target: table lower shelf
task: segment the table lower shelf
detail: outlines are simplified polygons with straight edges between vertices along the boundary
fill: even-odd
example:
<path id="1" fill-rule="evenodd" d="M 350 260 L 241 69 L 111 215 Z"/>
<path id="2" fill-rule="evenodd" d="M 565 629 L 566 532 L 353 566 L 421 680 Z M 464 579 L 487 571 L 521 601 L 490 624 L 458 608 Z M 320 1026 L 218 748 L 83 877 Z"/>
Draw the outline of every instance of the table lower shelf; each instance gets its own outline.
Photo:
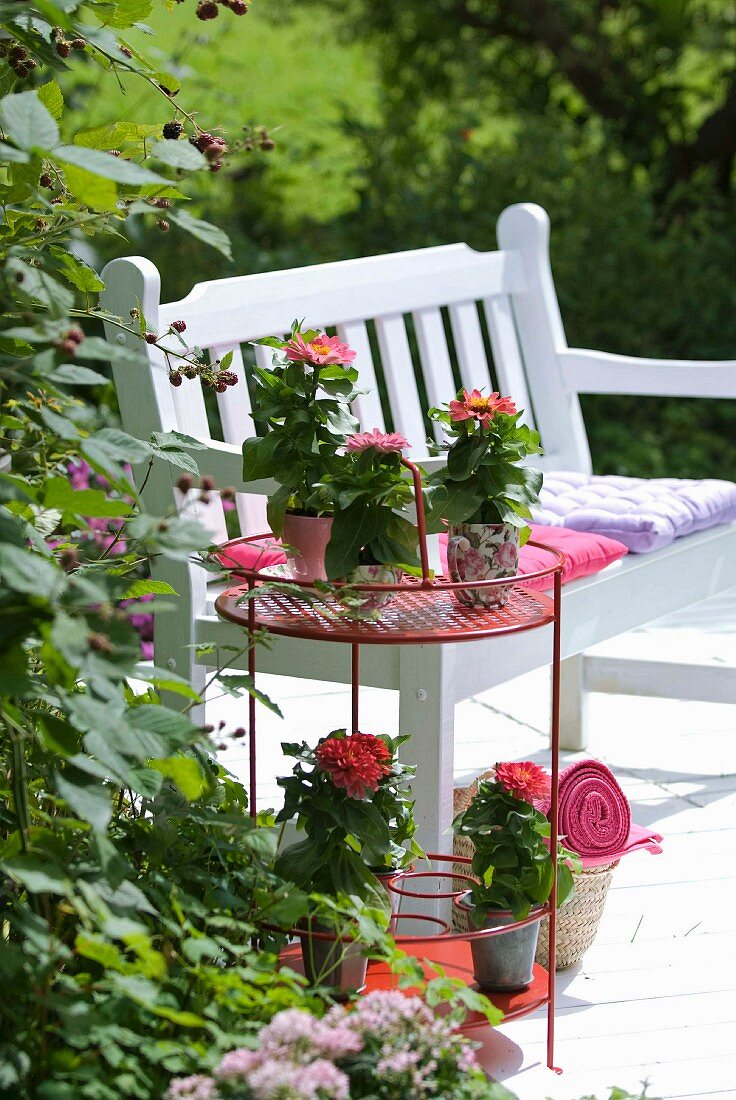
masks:
<path id="1" fill-rule="evenodd" d="M 447 977 L 460 979 L 468 985 L 478 988 L 474 980 L 470 943 L 460 938 L 436 936 L 421 943 L 415 942 L 407 946 L 407 954 L 416 958 L 422 963 L 426 960 L 442 967 Z M 535 963 L 533 981 L 527 989 L 508 993 L 487 993 L 488 998 L 504 1013 L 504 1022 L 527 1015 L 548 1002 L 548 974 L 546 969 Z M 377 990 L 398 989 L 398 979 L 386 963 L 375 961 L 368 964 L 365 993 Z M 300 944 L 296 943 L 281 951 L 280 962 L 299 973 L 303 973 Z M 490 1025 L 481 1013 L 469 1012 L 459 1031 L 467 1033 Z M 436 975 L 429 965 L 423 968 L 428 979 Z M 417 990 L 403 989 L 399 991 L 409 996 L 415 994 Z M 399 936 L 397 946 L 402 947 Z"/>

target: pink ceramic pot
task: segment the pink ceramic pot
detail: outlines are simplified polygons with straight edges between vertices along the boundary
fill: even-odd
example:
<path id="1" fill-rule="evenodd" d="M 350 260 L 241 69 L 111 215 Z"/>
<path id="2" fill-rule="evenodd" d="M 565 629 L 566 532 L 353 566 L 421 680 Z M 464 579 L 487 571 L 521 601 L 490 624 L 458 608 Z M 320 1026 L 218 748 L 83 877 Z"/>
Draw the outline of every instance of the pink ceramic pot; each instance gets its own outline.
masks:
<path id="1" fill-rule="evenodd" d="M 316 580 L 327 581 L 325 566 L 325 551 L 331 535 L 332 517 L 315 517 L 287 513 L 284 519 L 282 541 L 294 549 L 286 551 L 293 578 L 298 581 L 311 582 Z"/>

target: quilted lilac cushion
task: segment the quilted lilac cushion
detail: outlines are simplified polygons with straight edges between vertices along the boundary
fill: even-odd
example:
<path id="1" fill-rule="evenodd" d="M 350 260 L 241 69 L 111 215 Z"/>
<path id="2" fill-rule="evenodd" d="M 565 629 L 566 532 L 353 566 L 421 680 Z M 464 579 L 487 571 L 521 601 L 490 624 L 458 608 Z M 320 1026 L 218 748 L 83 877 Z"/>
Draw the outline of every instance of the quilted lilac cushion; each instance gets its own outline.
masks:
<path id="1" fill-rule="evenodd" d="M 539 504 L 534 511 L 534 519 L 538 523 L 605 535 L 626 545 L 631 552 L 643 553 L 659 549 L 679 537 L 720 524 L 736 520 L 736 484 L 719 480 L 645 479 L 615 476 L 593 476 L 572 472 L 545 473 Z"/>

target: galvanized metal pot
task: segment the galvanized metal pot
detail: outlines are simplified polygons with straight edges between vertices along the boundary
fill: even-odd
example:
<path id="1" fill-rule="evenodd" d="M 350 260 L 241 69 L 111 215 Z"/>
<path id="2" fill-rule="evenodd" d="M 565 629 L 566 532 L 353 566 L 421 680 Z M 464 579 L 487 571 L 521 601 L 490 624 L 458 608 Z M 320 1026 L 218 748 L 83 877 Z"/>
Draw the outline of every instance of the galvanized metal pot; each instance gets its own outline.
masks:
<path id="1" fill-rule="evenodd" d="M 475 978 L 482 989 L 497 992 L 508 992 L 527 988 L 533 980 L 533 968 L 543 906 L 536 906 L 531 909 L 532 916 L 539 909 L 540 916 L 535 922 L 501 935 L 470 939 Z M 513 915 L 509 910 L 488 910 L 482 926 L 477 926 L 468 912 L 470 928 L 496 928 L 516 923 Z M 473 910 L 469 892 L 457 898 L 456 903 L 461 910 Z"/>
<path id="2" fill-rule="evenodd" d="M 366 983 L 367 961 L 364 944 L 347 938 L 345 929 L 340 930 L 325 922 L 313 918 L 308 920 L 306 933 L 301 936 L 302 956 L 305 974 L 310 984 L 331 988 L 336 999 L 347 998 L 349 994 L 362 991 Z M 313 936 L 312 932 L 327 933 L 326 936 Z"/>

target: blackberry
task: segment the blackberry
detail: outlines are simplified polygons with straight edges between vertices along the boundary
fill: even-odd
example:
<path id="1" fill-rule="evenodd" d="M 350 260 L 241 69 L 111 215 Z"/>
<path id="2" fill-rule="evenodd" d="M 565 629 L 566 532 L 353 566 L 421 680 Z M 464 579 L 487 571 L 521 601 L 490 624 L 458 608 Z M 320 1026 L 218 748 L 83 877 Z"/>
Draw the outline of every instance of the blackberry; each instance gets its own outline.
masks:
<path id="1" fill-rule="evenodd" d="M 236 373 L 228 370 L 223 370 L 218 376 L 218 381 L 224 382 L 225 386 L 232 386 L 238 384 L 238 377 Z"/>
<path id="2" fill-rule="evenodd" d="M 264 137 L 260 143 L 260 148 L 265 151 L 272 151 L 275 147 L 275 142 L 269 137 Z"/>
<path id="3" fill-rule="evenodd" d="M 71 51 L 71 44 L 65 40 L 59 40 L 56 44 L 56 51 L 59 56 L 63 58 L 67 58 Z"/>
<path id="4" fill-rule="evenodd" d="M 183 493 L 189 492 L 193 488 L 194 480 L 191 474 L 185 473 L 180 476 L 176 483 L 176 487 Z"/>
<path id="5" fill-rule="evenodd" d="M 181 320 L 176 320 L 171 323 L 171 327 L 175 332 L 181 333 L 185 331 L 187 326 L 185 321 Z"/>
<path id="6" fill-rule="evenodd" d="M 228 386 L 226 382 L 218 381 L 214 387 L 217 393 L 223 393 L 227 391 Z"/>
<path id="7" fill-rule="evenodd" d="M 213 491 L 216 487 L 216 482 L 214 478 L 210 475 L 202 475 L 200 482 L 201 489 L 205 491 Z"/>
<path id="8" fill-rule="evenodd" d="M 172 386 L 177 387 L 181 386 L 183 379 L 181 374 L 178 370 L 174 370 L 169 373 L 169 380 Z"/>
<path id="9" fill-rule="evenodd" d="M 19 78 L 24 79 L 29 75 L 30 69 L 26 63 L 19 63 L 14 66 L 14 72 Z"/>
<path id="10" fill-rule="evenodd" d="M 201 20 L 208 20 L 216 18 L 219 14 L 219 9 L 217 4 L 212 0 L 200 0 L 196 10 L 196 16 Z"/>
<path id="11" fill-rule="evenodd" d="M 52 189 L 54 185 L 51 175 L 47 173 L 43 173 L 39 179 L 39 186 L 50 189 Z"/>
<path id="12" fill-rule="evenodd" d="M 78 326 L 73 326 L 65 333 L 65 339 L 70 340 L 77 344 L 81 344 L 85 337 L 83 330 Z"/>
<path id="13" fill-rule="evenodd" d="M 71 45 L 73 49 L 78 50 L 84 50 L 87 44 L 86 40 L 82 37 L 76 37 L 71 41 Z"/>
<path id="14" fill-rule="evenodd" d="M 19 45 L 12 47 L 9 53 L 9 59 L 11 64 L 22 62 L 28 57 L 28 53 L 26 49 Z"/>
<path id="15" fill-rule="evenodd" d="M 243 0 L 230 0 L 229 7 L 234 14 L 239 16 L 248 13 L 248 4 Z"/>
<path id="16" fill-rule="evenodd" d="M 161 219 L 157 221 L 157 226 L 161 232 L 168 232 L 170 228 L 170 224 L 166 219 Z"/>
<path id="17" fill-rule="evenodd" d="M 145 341 L 150 344 L 155 344 L 158 340 L 158 335 L 153 332 L 146 332 L 144 336 Z"/>
<path id="18" fill-rule="evenodd" d="M 183 132 L 183 126 L 179 122 L 174 120 L 166 123 L 163 127 L 163 138 L 170 140 L 177 140 Z"/>

